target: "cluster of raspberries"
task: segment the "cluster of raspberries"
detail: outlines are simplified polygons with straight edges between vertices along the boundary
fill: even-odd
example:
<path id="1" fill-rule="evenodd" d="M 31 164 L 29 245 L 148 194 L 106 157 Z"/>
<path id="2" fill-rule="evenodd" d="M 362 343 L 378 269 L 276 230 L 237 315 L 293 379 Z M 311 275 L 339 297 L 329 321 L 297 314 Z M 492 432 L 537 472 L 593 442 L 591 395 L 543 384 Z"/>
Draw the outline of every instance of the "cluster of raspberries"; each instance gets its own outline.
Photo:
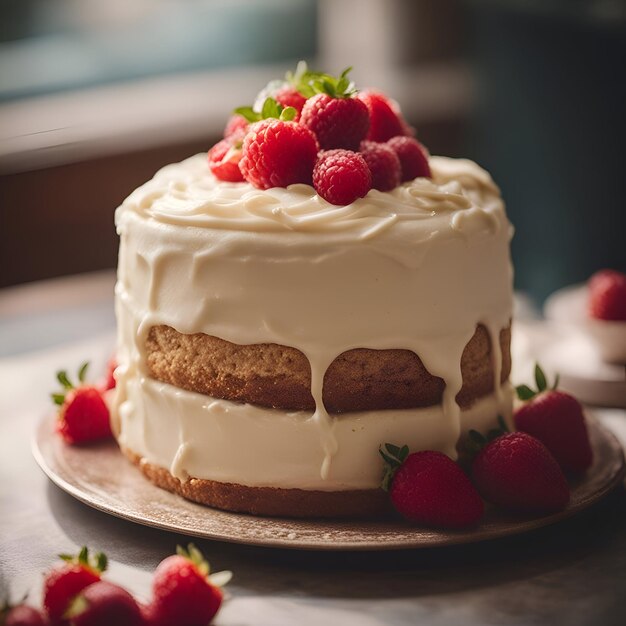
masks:
<path id="1" fill-rule="evenodd" d="M 208 156 L 210 170 L 220 180 L 231 182 L 248 182 L 261 190 L 298 183 L 312 184 L 319 195 L 334 205 L 346 205 L 367 194 L 370 190 L 389 191 L 406 181 L 431 176 L 426 148 L 413 137 L 413 130 L 403 118 L 396 104 L 380 93 L 371 91 L 357 92 L 347 76 L 349 69 L 337 77 L 301 69 L 293 75 L 288 74 L 286 81 L 274 81 L 262 92 L 259 106 L 238 108 L 227 123 L 223 139 L 210 149 Z"/>

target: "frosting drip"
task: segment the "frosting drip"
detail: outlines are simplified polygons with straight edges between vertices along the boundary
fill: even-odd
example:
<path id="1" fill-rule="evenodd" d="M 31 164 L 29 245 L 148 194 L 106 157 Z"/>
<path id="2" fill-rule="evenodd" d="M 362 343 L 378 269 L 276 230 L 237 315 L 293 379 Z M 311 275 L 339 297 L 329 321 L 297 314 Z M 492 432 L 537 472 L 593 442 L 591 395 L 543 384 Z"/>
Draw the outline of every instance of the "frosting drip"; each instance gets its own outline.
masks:
<path id="1" fill-rule="evenodd" d="M 346 416 L 329 416 L 322 402 L 323 372 L 340 353 L 355 348 L 406 348 L 418 354 L 428 371 L 446 381 L 439 426 L 452 456 L 461 431 L 461 413 L 454 399 L 462 385 L 460 361 L 463 350 L 481 322 L 491 335 L 496 398 L 500 411 L 506 414 L 511 399 L 500 394 L 501 358 L 498 331 L 509 324 L 512 313 L 512 271 L 509 254 L 510 227 L 498 189 L 486 172 L 470 161 L 432 157 L 433 180 L 417 179 L 386 193 L 374 191 L 344 208 L 327 204 L 306 184 L 260 191 L 246 184 L 218 183 L 209 172 L 203 154 L 162 169 L 153 179 L 132 193 L 115 214 L 121 240 L 115 303 L 119 328 L 117 401 L 122 440 L 138 409 L 138 394 L 128 393 L 137 380 L 146 378 L 145 339 L 151 326 L 164 323 L 183 333 L 207 333 L 238 344 L 273 343 L 296 347 L 308 357 L 312 371 L 311 390 L 317 409 L 311 419 L 322 455 L 317 471 L 321 480 L 332 480 L 334 466 L 351 454 L 337 435 Z M 179 468 L 187 452 L 181 447 L 171 469 Z M 157 426 L 144 419 L 141 429 L 153 431 Z M 180 434 L 180 446 L 189 439 Z M 156 435 L 145 432 L 146 441 Z"/>

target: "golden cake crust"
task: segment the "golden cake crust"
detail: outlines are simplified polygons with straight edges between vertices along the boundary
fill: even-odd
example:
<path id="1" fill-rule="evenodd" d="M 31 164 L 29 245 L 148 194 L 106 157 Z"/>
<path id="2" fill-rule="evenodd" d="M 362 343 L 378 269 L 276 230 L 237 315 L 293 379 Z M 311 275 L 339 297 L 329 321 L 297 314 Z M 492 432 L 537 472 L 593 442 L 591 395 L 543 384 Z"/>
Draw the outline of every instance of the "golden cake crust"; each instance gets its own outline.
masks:
<path id="1" fill-rule="evenodd" d="M 192 501 L 223 510 L 269 516 L 302 518 L 373 517 L 380 516 L 391 511 L 388 495 L 381 489 L 338 491 L 325 491 L 263 487 L 253 487 L 204 479 L 191 478 L 184 482 L 176 478 L 166 469 L 153 464 L 130 449 L 122 447 L 124 453 L 142 472 L 151 482 L 160 487 Z"/>
<path id="2" fill-rule="evenodd" d="M 285 410 L 314 410 L 315 404 L 310 391 L 310 365 L 304 354 L 295 348 L 273 344 L 236 344 L 203 333 L 183 334 L 168 326 L 161 325 L 151 327 L 146 342 L 146 362 L 151 376 L 157 380 L 216 398 Z M 414 352 L 402 349 L 378 350 L 360 348 L 344 352 L 332 362 L 325 374 L 323 396 L 325 407 L 331 413 L 424 407 L 440 404 L 445 384 L 443 379 L 431 375 Z M 467 408 L 477 399 L 494 392 L 494 374 L 489 334 L 483 325 L 479 325 L 464 351 L 461 360 L 463 386 L 456 399 L 461 408 Z M 508 379 L 510 367 L 510 326 L 501 330 L 499 338 L 502 355 L 501 383 Z"/>

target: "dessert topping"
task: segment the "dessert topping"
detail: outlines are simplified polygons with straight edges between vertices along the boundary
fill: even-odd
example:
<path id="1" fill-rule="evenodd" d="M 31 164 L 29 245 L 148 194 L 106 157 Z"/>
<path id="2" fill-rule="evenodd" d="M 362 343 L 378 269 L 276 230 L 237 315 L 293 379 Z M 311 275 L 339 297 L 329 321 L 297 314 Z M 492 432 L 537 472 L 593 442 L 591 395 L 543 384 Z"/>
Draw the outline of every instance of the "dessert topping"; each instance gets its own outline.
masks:
<path id="1" fill-rule="evenodd" d="M 313 186 L 319 195 L 332 204 L 339 205 L 349 204 L 358 198 L 365 196 L 371 188 L 372 176 L 364 157 L 356 152 L 340 149 L 326 151 L 322 151 L 317 159 L 313 173 Z"/>
<path id="2" fill-rule="evenodd" d="M 334 204 L 340 204 L 338 198 L 346 196 L 355 199 L 364 196 L 370 188 L 388 192 L 403 182 L 422 176 L 431 177 L 427 150 L 410 136 L 414 133 L 402 116 L 396 103 L 377 92 L 358 93 L 349 77 L 350 67 L 337 76 L 309 70 L 304 62 L 300 62 L 294 73 L 288 72 L 284 80 L 272 80 L 258 95 L 254 105 L 237 108 L 227 124 L 223 139 L 209 150 L 208 159 L 210 170 L 219 180 L 231 182 L 246 181 L 260 189 L 283 187 L 296 183 L 311 184 L 313 167 L 319 152 L 339 149 L 357 152 L 360 146 L 366 163 L 370 167 L 372 180 L 364 194 L 361 185 L 345 182 L 345 174 L 341 175 L 340 190 L 336 193 L 329 190 L 329 184 L 322 185 L 321 197 Z M 382 146 L 391 138 L 409 140 Z M 313 142 L 316 147 L 315 156 L 311 156 Z M 346 194 L 345 189 L 353 187 L 355 191 Z M 388 147 L 398 156 L 395 160 Z M 306 135 L 301 129 L 309 130 L 310 135 Z M 349 158 L 355 162 L 361 163 L 354 157 Z M 267 122 L 274 117 L 276 122 Z"/>
<path id="3" fill-rule="evenodd" d="M 384 142 L 396 136 L 410 135 L 414 134 L 413 130 L 404 119 L 397 104 L 378 91 L 362 91 L 357 96 L 366 106 L 369 112 L 370 121 L 369 130 L 367 134 L 366 139 L 379 142 Z"/>
<path id="4" fill-rule="evenodd" d="M 427 149 L 422 144 L 412 137 L 404 136 L 396 136 L 387 141 L 386 145 L 393 149 L 399 158 L 401 166 L 401 182 L 412 180 L 418 177 L 424 177 L 431 178 L 432 176 L 428 160 L 429 156 Z"/>
<path id="5" fill-rule="evenodd" d="M 395 151 L 386 144 L 368 141 L 363 141 L 360 148 L 360 152 L 369 167 L 372 177 L 372 188 L 383 192 L 391 190 L 400 184 L 401 168 L 401 163 Z"/>

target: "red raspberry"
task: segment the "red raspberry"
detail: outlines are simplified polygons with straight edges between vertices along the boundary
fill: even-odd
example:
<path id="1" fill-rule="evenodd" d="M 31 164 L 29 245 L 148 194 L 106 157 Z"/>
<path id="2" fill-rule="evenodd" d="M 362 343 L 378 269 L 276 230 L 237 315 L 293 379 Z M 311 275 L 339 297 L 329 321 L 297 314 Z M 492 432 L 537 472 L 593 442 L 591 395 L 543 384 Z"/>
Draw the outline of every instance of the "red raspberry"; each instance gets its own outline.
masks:
<path id="1" fill-rule="evenodd" d="M 361 142 L 366 136 L 369 125 L 369 116 L 367 108 L 360 100 L 354 97 L 340 97 L 336 98 L 324 93 L 319 93 L 306 101 L 301 113 L 300 122 L 315 133 L 321 149 L 326 150 L 338 148 L 350 150 L 357 150 Z"/>
<path id="2" fill-rule="evenodd" d="M 243 136 L 247 132 L 249 125 L 248 121 L 241 115 L 236 114 L 230 117 L 226 125 L 224 132 L 224 138 L 227 139 L 233 135 Z"/>
<path id="3" fill-rule="evenodd" d="M 412 137 L 402 136 L 397 136 L 387 141 L 387 145 L 395 151 L 399 158 L 402 170 L 401 179 L 403 182 L 412 180 L 417 177 L 426 177 L 431 178 L 432 176 L 428 161 L 428 151 L 424 146 Z"/>
<path id="4" fill-rule="evenodd" d="M 384 142 L 393 137 L 400 135 L 412 135 L 413 131 L 402 116 L 396 103 L 388 99 L 381 93 L 373 91 L 363 91 L 356 96 L 366 105 L 369 112 L 370 124 L 366 139 L 371 141 Z"/>
<path id="5" fill-rule="evenodd" d="M 382 488 L 387 488 L 391 480 L 389 491 L 392 503 L 398 512 L 408 519 L 429 527 L 460 528 L 476 524 L 483 515 L 483 503 L 476 490 L 467 476 L 458 465 L 443 453 L 435 451 L 422 451 L 410 454 L 406 445 L 402 449 L 387 443 L 384 450 L 380 450 L 387 466 Z"/>
<path id="6" fill-rule="evenodd" d="M 284 107 L 292 107 L 296 110 L 298 114 L 294 119 L 294 121 L 298 121 L 303 107 L 307 99 L 294 87 L 289 85 L 286 85 L 281 88 L 274 94 L 274 98 L 278 103 Z"/>
<path id="7" fill-rule="evenodd" d="M 367 194 L 371 187 L 372 176 L 365 160 L 360 154 L 348 150 L 337 149 L 320 152 L 313 173 L 313 184 L 319 195 L 332 204 L 339 205 L 346 205 Z"/>
<path id="8" fill-rule="evenodd" d="M 60 406 L 56 428 L 67 443 L 78 444 L 92 441 L 112 436 L 109 410 L 102 396 L 102 389 L 84 384 L 84 381 L 88 363 L 84 363 L 79 370 L 78 377 L 80 386 L 76 387 L 71 383 L 65 371 L 57 372 L 57 378 L 63 387 L 62 393 L 53 393 L 52 397 L 55 403 Z"/>
<path id="9" fill-rule="evenodd" d="M 372 188 L 381 191 L 388 191 L 400 185 L 401 167 L 400 160 L 394 150 L 385 144 L 368 141 L 363 141 L 361 145 L 360 153 L 366 162 L 372 175 Z"/>
<path id="10" fill-rule="evenodd" d="M 590 317 L 603 320 L 622 321 L 626 321 L 626 275 L 615 270 L 605 269 L 594 274 L 589 281 L 588 285 L 589 289 L 589 293 L 588 310 Z"/>
<path id="11" fill-rule="evenodd" d="M 242 149 L 242 156 L 239 166 L 244 178 L 256 187 L 262 189 L 274 187 L 285 187 L 291 184 L 300 183 L 311 184 L 313 168 L 317 157 L 318 147 L 314 134 L 308 129 L 298 123 L 269 118 L 253 124 L 244 139 Z"/>
<path id="12" fill-rule="evenodd" d="M 512 432 L 499 436 L 486 445 L 475 458 L 472 465 L 472 476 L 480 494 L 488 501 L 512 510 L 529 513 L 551 513 L 563 510 L 569 501 L 570 495 L 568 484 L 557 462 L 544 445 L 537 439 L 523 432 Z"/>
<path id="13" fill-rule="evenodd" d="M 153 600 L 149 611 L 153 623 L 159 626 L 199 626 L 209 624 L 219 609 L 223 598 L 222 590 L 210 582 L 208 578 L 209 566 L 195 546 L 191 543 L 187 552 L 179 548 L 179 554 L 168 557 L 159 564 L 153 577 Z"/>
<path id="14" fill-rule="evenodd" d="M 230 182 L 243 182 L 244 178 L 240 170 L 239 165 L 242 155 L 241 143 L 240 145 L 233 139 L 239 136 L 240 130 L 226 139 L 223 139 L 212 147 L 209 151 L 207 156 L 210 170 L 216 178 L 223 181 Z"/>

